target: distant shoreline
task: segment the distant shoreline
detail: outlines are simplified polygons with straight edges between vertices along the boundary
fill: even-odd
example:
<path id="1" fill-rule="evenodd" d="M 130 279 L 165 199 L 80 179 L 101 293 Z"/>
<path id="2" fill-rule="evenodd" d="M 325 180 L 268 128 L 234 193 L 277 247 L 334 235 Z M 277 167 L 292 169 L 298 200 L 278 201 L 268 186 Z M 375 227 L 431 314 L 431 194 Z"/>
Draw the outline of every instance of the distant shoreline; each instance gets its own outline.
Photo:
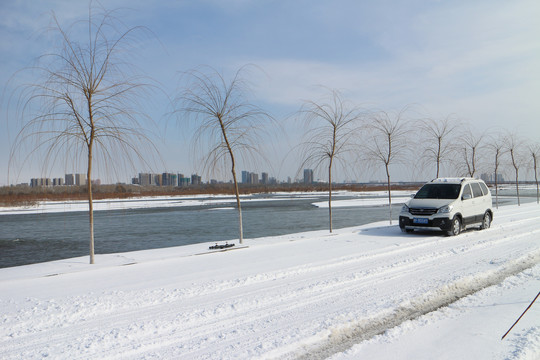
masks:
<path id="1" fill-rule="evenodd" d="M 176 187 L 141 186 L 135 185 L 119 184 L 115 185 L 93 185 L 93 200 L 118 199 L 127 199 L 144 197 L 214 195 L 234 195 L 234 190 L 232 184 L 206 184 L 198 186 Z M 0 207 L 25 206 L 31 206 L 43 201 L 84 201 L 88 199 L 85 186 L 63 186 L 34 188 L 27 186 L 0 187 Z M 240 185 L 240 191 L 242 195 L 283 192 L 287 193 L 300 192 L 325 192 L 329 189 L 327 184 L 315 184 L 311 185 L 297 184 L 277 184 L 275 185 Z M 386 191 L 387 185 L 383 183 L 367 183 L 365 184 L 333 184 L 332 191 L 366 192 L 373 191 Z M 401 183 L 392 185 L 392 190 L 416 190 L 424 183 Z"/>

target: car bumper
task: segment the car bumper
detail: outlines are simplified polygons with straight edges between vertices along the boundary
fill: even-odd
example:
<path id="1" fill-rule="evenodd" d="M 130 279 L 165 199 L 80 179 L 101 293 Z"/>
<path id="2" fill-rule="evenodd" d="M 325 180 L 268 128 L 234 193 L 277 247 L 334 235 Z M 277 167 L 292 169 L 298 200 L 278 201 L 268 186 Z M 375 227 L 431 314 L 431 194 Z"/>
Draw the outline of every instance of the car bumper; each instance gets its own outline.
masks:
<path id="1" fill-rule="evenodd" d="M 448 231 L 451 229 L 452 223 L 451 219 L 447 217 L 438 217 L 431 219 L 427 219 L 427 223 L 414 223 L 413 219 L 406 216 L 399 216 L 399 225 L 401 229 L 416 229 L 437 230 Z"/>

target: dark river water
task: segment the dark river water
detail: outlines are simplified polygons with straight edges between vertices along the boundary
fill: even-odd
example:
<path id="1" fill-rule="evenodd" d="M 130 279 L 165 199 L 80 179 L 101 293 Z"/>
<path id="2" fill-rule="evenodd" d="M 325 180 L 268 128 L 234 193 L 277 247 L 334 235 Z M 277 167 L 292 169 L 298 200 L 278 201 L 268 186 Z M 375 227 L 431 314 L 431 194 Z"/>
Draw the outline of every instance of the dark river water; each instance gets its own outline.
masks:
<path id="1" fill-rule="evenodd" d="M 233 202 L 220 205 L 189 206 L 124 210 L 106 210 L 94 212 L 95 254 L 114 253 L 148 249 L 170 247 L 203 242 L 213 242 L 238 239 L 238 216 Z M 62 212 L 56 213 L 0 215 L 0 268 L 16 266 L 87 255 L 89 251 L 89 229 L 87 212 Z M 328 209 L 315 207 L 312 203 L 327 200 L 327 196 L 321 195 L 307 196 L 259 195 L 251 198 L 256 200 L 242 202 L 244 238 L 252 238 L 279 235 L 313 230 L 328 229 Z M 365 224 L 388 219 L 390 210 L 387 205 L 372 206 L 338 207 L 333 208 L 333 225 L 334 229 Z M 394 205 L 392 209 L 393 218 L 397 219 L 401 205 Z M 344 200 L 358 197 L 346 196 L 337 196 L 333 200 Z M 504 199 L 500 203 L 513 203 L 513 199 Z"/>

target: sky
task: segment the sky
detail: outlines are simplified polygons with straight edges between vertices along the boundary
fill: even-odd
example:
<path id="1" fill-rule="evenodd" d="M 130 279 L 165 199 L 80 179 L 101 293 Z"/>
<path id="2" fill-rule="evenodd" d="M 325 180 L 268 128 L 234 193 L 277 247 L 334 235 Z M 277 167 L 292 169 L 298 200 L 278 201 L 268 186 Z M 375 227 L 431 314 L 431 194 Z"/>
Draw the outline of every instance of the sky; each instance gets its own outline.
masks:
<path id="1" fill-rule="evenodd" d="M 168 98 L 174 99 L 181 92 L 184 72 L 209 65 L 228 78 L 246 64 L 255 64 L 246 75 L 251 86 L 250 99 L 273 116 L 280 125 L 279 135 L 272 136 L 272 146 L 265 160 L 254 164 L 240 164 L 241 170 L 266 172 L 280 180 L 297 176 L 298 162 L 291 159 L 291 150 L 301 137 L 301 128 L 293 115 L 306 100 L 320 100 L 326 88 L 337 89 L 352 103 L 373 108 L 396 111 L 413 104 L 425 118 L 443 119 L 450 115 L 474 129 L 511 132 L 532 142 L 540 142 L 540 39 L 540 3 L 534 0 L 426 1 L 252 1 L 248 0 L 166 1 L 113 0 L 101 3 L 108 9 L 118 9 L 117 16 L 128 26 L 146 26 L 151 33 L 140 40 L 130 59 L 142 73 L 156 81 L 162 90 L 155 92 L 147 114 L 155 121 L 156 144 L 162 160 L 151 169 L 138 167 L 117 172 L 98 165 L 98 176 L 105 182 L 127 182 L 140 171 L 202 173 L 191 145 L 191 133 L 171 115 L 172 108 Z M 88 2 L 64 0 L 32 1 L 0 1 L 0 83 L 2 87 L 0 117 L 0 185 L 28 182 L 32 177 L 62 177 L 66 173 L 85 172 L 84 166 L 65 163 L 44 171 L 36 161 L 21 165 L 25 154 L 19 154 L 17 164 L 10 167 L 10 149 L 21 124 L 13 104 L 17 86 L 34 80 L 31 73 L 16 71 L 34 64 L 38 56 L 56 49 L 57 40 L 47 31 L 53 11 L 61 25 L 65 27 L 88 16 Z M 414 180 L 415 172 L 401 170 L 394 180 Z M 368 175 L 362 180 L 383 179 L 382 172 Z M 336 174 L 337 181 L 350 179 L 351 174 L 345 172 Z M 228 181 L 228 173 L 213 175 Z"/>

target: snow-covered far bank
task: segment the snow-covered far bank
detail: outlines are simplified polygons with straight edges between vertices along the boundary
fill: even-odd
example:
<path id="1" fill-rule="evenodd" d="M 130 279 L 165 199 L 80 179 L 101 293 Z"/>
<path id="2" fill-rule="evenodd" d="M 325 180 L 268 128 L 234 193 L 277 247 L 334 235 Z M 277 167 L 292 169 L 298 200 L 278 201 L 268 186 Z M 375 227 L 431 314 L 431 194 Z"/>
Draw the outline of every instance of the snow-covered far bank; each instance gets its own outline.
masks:
<path id="1" fill-rule="evenodd" d="M 234 196 L 226 195 L 198 195 L 194 196 L 175 196 L 139 197 L 127 199 L 115 199 L 93 200 L 93 211 L 116 210 L 140 209 L 149 208 L 185 207 L 192 206 L 204 206 L 208 207 L 225 204 L 231 204 L 236 202 Z M 42 201 L 34 205 L 24 206 L 0 207 L 0 215 L 27 214 L 69 212 L 75 212 L 88 211 L 88 201 Z M 270 201 L 273 199 L 253 199 L 248 196 L 244 196 L 242 201 Z"/>
<path id="2" fill-rule="evenodd" d="M 501 337 L 540 290 L 540 207 L 536 203 L 519 206 L 506 206 L 496 210 L 492 228 L 484 231 L 469 230 L 454 238 L 435 233 L 403 234 L 396 225 L 390 226 L 385 222 L 337 230 L 332 233 L 320 231 L 246 240 L 244 249 L 237 244 L 232 250 L 209 252 L 207 244 L 96 256 L 97 265 L 88 265 L 85 257 L 10 268 L 0 269 L 0 305 L 2 312 L 0 335 L 0 359 L 31 359 L 47 357 L 57 359 L 183 358 L 188 359 L 319 359 L 323 358 L 342 359 L 540 359 L 540 304 L 535 304 L 503 342 Z"/>
<path id="3" fill-rule="evenodd" d="M 380 197 L 376 198 L 363 198 L 343 200 L 332 200 L 332 207 L 350 207 L 367 206 L 371 206 L 388 205 L 388 198 Z M 397 196 L 392 198 L 392 204 L 396 205 L 404 203 L 410 199 L 410 197 Z M 323 202 L 319 202 L 313 203 L 313 205 L 322 208 L 328 208 L 329 206 L 328 200 Z"/>
<path id="4" fill-rule="evenodd" d="M 158 196 L 136 197 L 128 199 L 106 199 L 93 201 L 93 211 L 157 208 L 184 207 L 193 206 L 210 207 L 236 203 L 235 195 L 184 195 L 182 196 Z M 0 207 L 0 215 L 29 214 L 88 211 L 88 201 L 44 201 L 28 206 L 20 206 Z M 337 191 L 333 194 L 335 199 L 344 196 L 357 196 L 358 200 L 354 199 L 349 202 L 334 202 L 335 206 L 367 206 L 387 204 L 388 200 L 384 196 L 388 192 L 359 192 Z M 273 193 L 268 196 L 261 196 L 261 194 L 249 195 L 242 195 L 240 200 L 244 203 L 262 201 L 285 201 L 300 198 L 307 199 L 311 198 L 315 199 L 327 193 L 321 192 L 291 193 L 282 192 Z M 316 202 L 314 206 L 327 207 L 327 202 Z M 396 197 L 404 191 L 395 191 Z M 375 199 L 367 199 L 374 196 L 382 197 Z"/>

